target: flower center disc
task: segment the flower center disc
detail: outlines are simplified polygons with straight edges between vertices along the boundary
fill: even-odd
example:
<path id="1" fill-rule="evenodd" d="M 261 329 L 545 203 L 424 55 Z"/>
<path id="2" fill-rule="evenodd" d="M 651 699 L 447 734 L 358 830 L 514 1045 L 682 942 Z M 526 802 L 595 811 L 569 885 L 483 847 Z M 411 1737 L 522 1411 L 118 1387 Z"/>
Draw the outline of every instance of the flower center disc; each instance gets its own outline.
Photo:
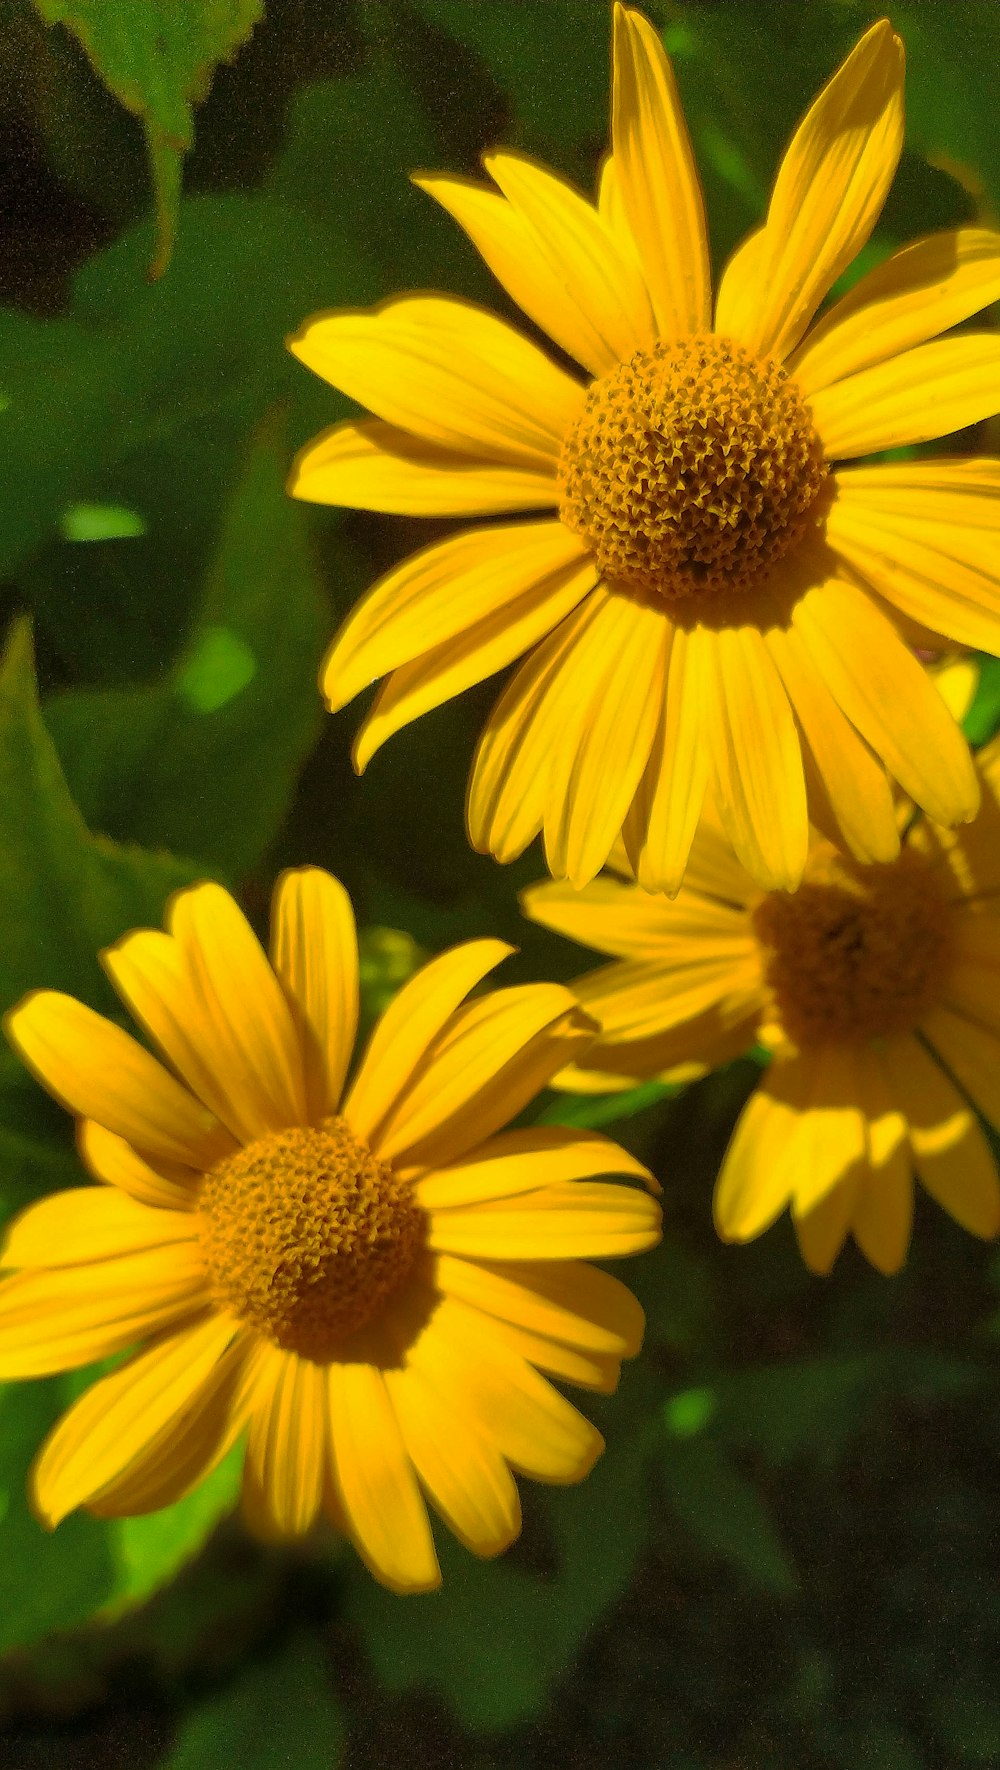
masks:
<path id="1" fill-rule="evenodd" d="M 201 1189 L 202 1249 L 220 1299 L 245 1322 L 257 1328 L 279 1346 L 319 1363 L 328 1360 L 345 1335 L 364 1325 L 405 1278 L 424 1239 L 425 1215 L 413 1197 L 412 1186 L 375 1158 L 340 1118 L 329 1118 L 318 1128 L 293 1128 L 268 1135 L 242 1149 L 206 1175 Z"/>
<path id="2" fill-rule="evenodd" d="M 560 466 L 562 521 L 588 541 L 604 574 L 615 581 L 673 598 L 714 591 L 746 589 L 761 578 L 802 537 L 827 474 L 822 448 L 794 381 L 773 361 L 758 361 L 738 343 L 710 334 L 654 344 L 590 386 L 583 412 L 564 440 Z"/>
<path id="3" fill-rule="evenodd" d="M 906 850 L 896 861 L 882 865 L 861 865 L 831 851 L 813 863 L 797 893 L 774 892 L 765 897 L 752 913 L 754 931 L 763 950 L 765 977 L 785 1029 L 799 1046 L 834 1041 L 858 1041 L 912 1030 L 940 995 L 952 950 L 949 908 L 938 872 L 921 856 Z"/>

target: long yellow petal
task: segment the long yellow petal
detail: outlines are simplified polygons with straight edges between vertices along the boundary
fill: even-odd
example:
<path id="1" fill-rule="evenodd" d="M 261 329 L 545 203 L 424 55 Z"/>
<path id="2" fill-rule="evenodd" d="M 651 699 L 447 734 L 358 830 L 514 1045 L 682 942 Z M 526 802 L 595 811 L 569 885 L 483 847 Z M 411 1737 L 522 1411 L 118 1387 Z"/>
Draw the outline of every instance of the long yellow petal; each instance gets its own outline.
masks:
<path id="1" fill-rule="evenodd" d="M 200 1177 L 194 1170 L 166 1163 L 156 1170 L 138 1155 L 125 1140 L 91 1120 L 80 1120 L 77 1129 L 77 1147 L 81 1160 L 91 1174 L 105 1183 L 120 1189 L 138 1202 L 155 1208 L 178 1211 L 193 1211 L 197 1204 L 197 1188 Z"/>
<path id="2" fill-rule="evenodd" d="M 426 1511 L 381 1370 L 366 1364 L 333 1364 L 328 1373 L 331 1453 L 336 1491 L 352 1541 L 371 1572 L 381 1583 L 398 1592 L 435 1590 L 441 1578 Z"/>
<path id="3" fill-rule="evenodd" d="M 752 1002 L 761 998 L 760 952 L 748 927 L 738 933 L 713 940 L 690 938 L 690 944 L 681 939 L 675 952 L 666 960 L 624 961 L 599 968 L 576 980 L 572 989 L 583 1007 L 601 1026 L 601 1038 L 586 1060 L 599 1066 L 617 1045 L 647 1040 L 693 1022 L 710 1010 L 720 1013 L 719 1029 L 745 1017 Z M 640 1074 L 647 1068 L 634 1049 L 627 1059 Z"/>
<path id="4" fill-rule="evenodd" d="M 249 1523 L 262 1537 L 293 1538 L 307 1533 L 320 1511 L 327 1456 L 327 1380 L 323 1367 L 270 1346 L 266 1353 L 274 1371 L 267 1373 L 261 1398 L 251 1415 L 243 1480 L 243 1508 Z"/>
<path id="5" fill-rule="evenodd" d="M 533 1127 L 503 1132 L 479 1144 L 468 1157 L 422 1176 L 414 1185 L 418 1202 L 427 1210 L 470 1205 L 527 1192 L 549 1185 L 615 1174 L 631 1176 L 653 1186 L 648 1169 L 638 1159 L 601 1134 L 567 1127 Z"/>
<path id="6" fill-rule="evenodd" d="M 828 290 L 865 244 L 878 217 L 894 175 L 903 141 L 903 46 L 885 19 L 871 27 L 820 93 L 795 132 L 779 167 L 765 223 L 753 253 L 721 285 L 715 329 L 736 337 L 756 353 L 783 358 L 795 347 Z"/>
<path id="7" fill-rule="evenodd" d="M 937 336 L 1000 299 L 1000 234 L 980 228 L 960 228 L 935 234 L 906 246 L 865 276 L 822 317 L 787 365 L 806 398 L 855 373 Z"/>
<path id="8" fill-rule="evenodd" d="M 723 826 L 746 870 L 765 888 L 794 890 L 800 882 L 808 848 L 808 819 L 801 747 L 787 694 L 759 631 L 750 626 L 719 629 L 710 648 L 712 702 L 706 711 L 705 737 L 712 745 L 718 811 Z"/>
<path id="9" fill-rule="evenodd" d="M 403 515 L 426 516 L 484 515 L 555 506 L 559 498 L 553 463 L 545 469 L 479 460 L 467 453 L 444 448 L 377 419 L 343 421 L 317 436 L 295 456 L 288 484 L 289 493 L 300 500 Z"/>
<path id="10" fill-rule="evenodd" d="M 73 998 L 54 991 L 41 990 L 30 993 L 5 1019 L 6 1034 L 24 1061 L 46 1088 L 72 1112 L 95 1120 L 150 1155 L 200 1168 L 207 1168 L 233 1150 L 232 1140 L 213 1115 L 128 1034 Z"/>
<path id="11" fill-rule="evenodd" d="M 603 1449 L 603 1440 L 597 1430 L 522 1357 L 505 1345 L 482 1314 L 453 1298 L 444 1299 L 410 1353 L 410 1362 L 475 1423 L 514 1468 L 538 1479 L 559 1484 L 574 1483 L 584 1478 Z"/>
<path id="12" fill-rule="evenodd" d="M 661 1226 L 659 1205 L 643 1190 L 595 1181 L 580 1181 L 552 1185 L 533 1192 L 472 1207 L 435 1211 L 429 1228 L 428 1245 L 437 1252 L 493 1261 L 546 1260 L 613 1258 L 647 1250 L 659 1243 Z"/>
<path id="13" fill-rule="evenodd" d="M 515 949 L 493 938 L 459 944 L 426 964 L 404 985 L 376 1023 L 357 1073 L 344 1104 L 343 1112 L 357 1136 L 373 1140 L 402 1093 L 470 990 Z"/>
<path id="14" fill-rule="evenodd" d="M 660 36 L 641 14 L 616 2 L 614 16 L 612 139 L 615 169 L 623 206 L 637 248 L 660 334 L 680 337 L 709 327 L 711 291 L 707 233 L 701 188 L 673 72 Z"/>
<path id="15" fill-rule="evenodd" d="M 920 345 L 813 394 L 810 403 L 814 423 L 828 460 L 847 459 L 945 436 L 995 414 L 1000 408 L 1000 337 L 994 332 L 970 332 Z"/>
<path id="16" fill-rule="evenodd" d="M 809 1270 L 818 1276 L 827 1276 L 844 1244 L 857 1211 L 858 1201 L 864 1181 L 864 1173 L 856 1170 L 847 1175 L 804 1214 L 793 1214 L 793 1225 L 802 1258 Z"/>
<path id="17" fill-rule="evenodd" d="M 489 1317 L 489 1325 L 499 1342 L 525 1359 L 537 1369 L 568 1383 L 604 1394 L 614 1394 L 620 1380 L 620 1360 L 616 1357 L 583 1351 L 519 1325 Z"/>
<path id="18" fill-rule="evenodd" d="M 374 1145 L 379 1159 L 438 1167 L 458 1158 L 514 1118 L 550 1079 L 553 1074 L 594 1040 L 595 1024 L 580 1011 L 569 991 L 558 985 L 534 984 L 495 991 L 458 1009 L 380 1125 Z"/>
<path id="19" fill-rule="evenodd" d="M 550 574 L 509 604 L 501 606 L 462 633 L 394 670 L 382 687 L 356 737 L 352 753 L 355 769 L 361 773 L 384 742 L 408 723 L 514 662 L 556 629 L 593 588 L 597 578 L 596 562 L 586 556 Z"/>
<path id="20" fill-rule="evenodd" d="M 364 597 L 341 628 L 322 668 L 322 689 L 330 711 L 336 711 L 377 678 L 452 639 L 502 611 L 555 572 L 579 562 L 586 554 L 585 544 L 558 520 L 473 527 L 426 547 L 390 571 Z"/>
<path id="21" fill-rule="evenodd" d="M 338 880 L 318 867 L 285 870 L 277 883 L 272 912 L 272 963 L 290 998 L 300 1040 L 310 1122 L 318 1122 L 337 1109 L 354 1044 L 359 1010 L 359 965 L 355 920 L 349 896 Z"/>
<path id="22" fill-rule="evenodd" d="M 799 1058 L 775 1060 L 743 1109 L 723 1159 L 714 1194 L 713 1213 L 717 1231 L 724 1241 L 749 1241 L 772 1224 L 790 1202 L 795 1176 L 788 1171 L 787 1154 L 794 1130 L 805 1107 L 810 1083 L 809 1067 Z"/>
<path id="23" fill-rule="evenodd" d="M 406 1450 L 434 1506 L 455 1536 L 474 1553 L 488 1559 L 502 1552 L 520 1534 L 521 1514 L 516 1485 L 503 1458 L 465 1413 L 458 1398 L 442 1394 L 423 1371 L 412 1368 L 385 1370 L 385 1382 Z"/>
<path id="24" fill-rule="evenodd" d="M 972 818 L 979 804 L 979 786 L 967 744 L 928 675 L 869 597 L 851 584 L 832 578 L 806 593 L 795 606 L 791 621 L 838 704 L 907 793 L 939 823 L 950 824 Z"/>
<path id="25" fill-rule="evenodd" d="M 594 1266 L 571 1260 L 551 1262 L 472 1261 L 441 1253 L 436 1262 L 435 1283 L 444 1294 L 459 1298 L 488 1314 L 599 1356 L 618 1359 L 634 1357 L 642 1345 L 645 1318 L 639 1302 L 620 1280 Z"/>
<path id="26" fill-rule="evenodd" d="M 1000 1036 L 974 1023 L 953 1004 L 933 1008 L 921 1019 L 920 1032 L 939 1054 L 944 1063 L 985 1119 L 1000 1129 Z M 986 985 L 996 998 L 1000 986 L 994 972 L 987 972 Z"/>
<path id="27" fill-rule="evenodd" d="M 99 1261 L 197 1239 L 199 1226 L 193 1211 L 153 1209 L 116 1190 L 94 1186 L 64 1190 L 37 1201 L 18 1214 L 7 1228 L 0 1252 L 0 1267 L 7 1269 L 34 1268 L 59 1268 Z"/>
<path id="28" fill-rule="evenodd" d="M 584 389 L 531 342 L 504 321 L 473 304 L 447 297 L 418 295 L 395 298 L 370 311 L 345 310 L 312 318 L 289 343 L 290 350 L 307 366 L 386 421 L 441 446 L 495 462 L 551 471 L 558 460 L 564 435 L 583 409 Z"/>
<path id="29" fill-rule="evenodd" d="M 907 1119 L 911 1151 L 920 1180 L 934 1199 L 966 1230 L 986 1240 L 1000 1232 L 1000 1180 L 990 1151 L 972 1111 L 943 1070 L 915 1036 L 907 1035 L 889 1041 L 883 1055 L 891 1096 Z"/>
<path id="30" fill-rule="evenodd" d="M 683 879 L 705 799 L 711 765 L 711 751 L 705 739 L 704 718 L 710 687 L 713 635 L 708 629 L 696 626 L 690 629 L 674 628 L 668 662 L 664 709 L 652 746 L 649 763 L 622 832 L 640 885 L 646 892 L 676 893 Z"/>
<path id="31" fill-rule="evenodd" d="M 204 1265 L 197 1243 L 188 1240 L 81 1265 L 23 1271 L 0 1281 L 0 1380 L 13 1380 L 73 1369 L 119 1352 L 139 1341 L 203 1310 L 212 1300 Z"/>
<path id="32" fill-rule="evenodd" d="M 214 883 L 204 883 L 178 893 L 171 902 L 167 926 L 185 952 L 214 1036 L 217 1064 L 250 1135 L 259 1135 L 306 1121 L 306 1100 L 301 1050 L 287 1000 L 258 939 L 230 894 Z"/>
<path id="33" fill-rule="evenodd" d="M 600 586 L 593 594 L 594 615 L 569 661 L 566 692 L 574 702 L 574 716 L 564 727 L 551 759 L 544 822 L 545 849 L 550 871 L 581 886 L 591 880 L 608 858 L 648 762 L 663 700 L 670 630 L 663 612 Z"/>
<path id="34" fill-rule="evenodd" d="M 167 1446 L 190 1412 L 198 1410 L 204 1391 L 219 1380 L 218 1368 L 238 1330 L 235 1321 L 214 1314 L 195 1325 L 175 1331 L 91 1387 L 61 1419 L 44 1445 L 32 1471 L 32 1495 L 37 1512 L 50 1529 L 78 1506 L 101 1493 L 159 1446 Z"/>
<path id="35" fill-rule="evenodd" d="M 578 944 L 612 956 L 644 962 L 667 962 L 688 949 L 689 941 L 706 938 L 733 937 L 745 932 L 745 917 L 741 908 L 685 887 L 674 901 L 643 891 L 630 882 L 603 875 L 579 891 L 563 881 L 546 880 L 526 888 L 519 899 L 525 915 Z"/>
<path id="36" fill-rule="evenodd" d="M 905 1262 L 911 1236 L 914 1201 L 914 1184 L 905 1117 L 893 1102 L 879 1054 L 869 1050 L 859 1069 L 868 1145 L 868 1171 L 859 1188 L 851 1225 L 853 1236 L 866 1258 L 886 1276 L 899 1271 Z"/>

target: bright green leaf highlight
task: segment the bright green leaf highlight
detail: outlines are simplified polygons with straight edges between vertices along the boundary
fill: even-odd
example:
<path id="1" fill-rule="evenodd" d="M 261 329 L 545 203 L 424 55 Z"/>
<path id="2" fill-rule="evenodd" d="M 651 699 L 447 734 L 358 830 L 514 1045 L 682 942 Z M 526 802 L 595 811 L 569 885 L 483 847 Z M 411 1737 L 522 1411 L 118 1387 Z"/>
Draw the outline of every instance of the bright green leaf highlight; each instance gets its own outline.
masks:
<path id="1" fill-rule="evenodd" d="M 157 215 L 157 245 L 149 273 L 152 279 L 161 276 L 169 263 L 177 228 L 181 183 L 181 156 L 193 143 L 193 105 L 206 97 L 216 63 L 232 55 L 263 15 L 263 0 L 128 0 L 34 0 L 38 11 L 47 24 L 63 23 L 79 40 L 100 77 L 122 104 L 143 120 L 152 165 Z"/>
<path id="2" fill-rule="evenodd" d="M 196 640 L 191 655 L 178 673 L 176 687 L 178 696 L 189 704 L 195 712 L 206 714 L 214 712 L 235 698 L 253 679 L 257 671 L 257 660 L 247 644 L 238 636 L 225 628 L 207 625 Z"/>
<path id="3" fill-rule="evenodd" d="M 706 1386 L 678 1392 L 664 1403 L 663 1416 L 667 1429 L 674 1437 L 685 1439 L 697 1436 L 711 1421 L 717 1411 L 717 1399 L 714 1391 Z"/>
<path id="4" fill-rule="evenodd" d="M 91 542 L 144 537 L 148 531 L 143 517 L 137 512 L 122 506 L 85 503 L 70 504 L 64 511 L 59 524 L 59 530 L 63 539 L 72 542 Z"/>
<path id="5" fill-rule="evenodd" d="M 583 1095 L 561 1094 L 538 1114 L 536 1122 L 590 1128 L 599 1128 L 629 1118 L 663 1101 L 672 1099 L 683 1090 L 680 1086 L 653 1080 L 629 1090 L 603 1095 Z"/>

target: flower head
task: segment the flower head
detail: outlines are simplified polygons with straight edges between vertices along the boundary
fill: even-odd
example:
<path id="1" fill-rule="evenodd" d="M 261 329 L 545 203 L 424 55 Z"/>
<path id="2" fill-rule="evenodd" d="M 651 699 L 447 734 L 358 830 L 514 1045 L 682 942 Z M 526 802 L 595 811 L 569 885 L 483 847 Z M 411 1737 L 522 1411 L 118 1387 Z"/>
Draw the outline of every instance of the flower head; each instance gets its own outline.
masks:
<path id="1" fill-rule="evenodd" d="M 298 1535 L 323 1511 L 349 1536 L 375 1576 L 396 1590 L 429 1590 L 440 1578 L 423 1492 L 457 1536 L 479 1555 L 498 1554 L 520 1529 L 513 1469 L 553 1482 L 580 1480 L 602 1448 L 600 1436 L 539 1372 L 605 1391 L 642 1340 L 642 1311 L 619 1280 L 582 1262 L 648 1248 L 658 1239 L 658 1208 L 646 1191 L 596 1179 L 611 1172 L 648 1182 L 645 1168 L 607 1138 L 555 1128 L 501 1129 L 595 1031 L 563 987 L 533 984 L 463 999 L 510 950 L 495 940 L 470 941 L 427 964 L 402 989 L 377 1024 L 346 1090 L 358 1014 L 358 959 L 353 917 L 344 889 L 322 870 L 284 874 L 275 896 L 271 963 L 232 898 L 204 883 L 173 898 L 165 931 L 137 930 L 103 955 L 112 982 L 170 1068 L 114 1024 L 64 994 L 35 992 L 8 1016 L 8 1036 L 35 1074 L 79 1119 L 79 1152 L 99 1184 L 56 1194 L 28 1208 L 12 1225 L 0 1255 L 0 1379 L 27 1378 L 131 1353 L 66 1412 L 41 1451 L 31 1478 L 36 1510 L 51 1526 L 80 1504 L 105 1517 L 150 1512 L 195 1487 L 246 1430 L 244 1507 L 263 1532 Z"/>
<path id="2" fill-rule="evenodd" d="M 714 1066 L 760 1043 L 770 1048 L 771 1062 L 741 1116 L 722 1165 L 715 1196 L 716 1226 L 726 1240 L 752 1240 L 789 1206 L 803 1256 L 813 1270 L 828 1271 L 849 1233 L 876 1268 L 893 1273 L 905 1260 L 911 1232 L 914 1170 L 928 1192 L 964 1227 L 985 1239 L 1000 1233 L 1000 1179 L 976 1112 L 1000 1127 L 1000 739 L 979 755 L 984 793 L 978 819 L 955 833 L 901 808 L 903 846 L 894 861 L 860 863 L 815 835 L 798 892 L 762 891 L 736 862 L 715 820 L 705 818 L 694 841 L 687 881 L 674 901 L 645 893 L 627 878 L 601 877 L 579 892 L 552 881 L 528 889 L 523 903 L 532 918 L 614 959 L 573 986 L 582 1006 L 602 1021 L 602 1039 L 556 1082 L 570 1089 L 626 1087 L 641 1079 Z"/>
<path id="3" fill-rule="evenodd" d="M 1000 409 L 1000 335 L 990 330 L 938 337 L 1000 297 L 1000 236 L 974 227 L 938 233 L 898 251 L 816 317 L 825 297 L 868 240 L 894 175 L 903 137 L 903 47 L 884 19 L 865 34 L 801 121 L 780 164 L 765 219 L 730 258 L 713 303 L 702 195 L 671 68 L 659 36 L 638 11 L 615 5 L 611 145 L 594 202 L 536 163 L 512 152 L 486 155 L 490 185 L 437 175 L 416 180 L 458 220 L 508 293 L 581 369 L 565 370 L 512 326 L 467 302 L 417 295 L 313 318 L 290 343 L 303 362 L 377 415 L 337 425 L 302 451 L 291 484 L 298 498 L 406 514 L 510 517 L 431 545 L 388 574 L 347 619 L 324 664 L 322 689 L 334 710 L 378 677 L 387 677 L 356 741 L 357 768 L 409 720 L 527 654 L 487 722 L 471 773 L 466 814 L 473 846 L 509 861 L 542 831 L 549 872 L 581 885 L 597 873 L 621 834 L 641 886 L 676 892 L 707 791 L 744 866 L 764 888 L 794 889 L 805 867 L 810 814 L 828 808 L 839 841 L 863 863 L 892 861 L 899 848 L 887 771 L 935 820 L 951 825 L 974 815 L 978 790 L 966 743 L 905 642 L 1000 650 L 1000 461 L 946 459 L 860 466 L 856 458 L 952 433 Z"/>

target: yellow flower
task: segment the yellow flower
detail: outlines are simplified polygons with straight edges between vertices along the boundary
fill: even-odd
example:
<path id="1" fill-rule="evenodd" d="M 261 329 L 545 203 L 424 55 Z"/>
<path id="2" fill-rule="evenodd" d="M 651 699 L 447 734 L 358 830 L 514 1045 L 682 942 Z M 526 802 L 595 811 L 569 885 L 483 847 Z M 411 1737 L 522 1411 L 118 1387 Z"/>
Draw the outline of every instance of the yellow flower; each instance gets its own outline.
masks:
<path id="1" fill-rule="evenodd" d="M 966 1229 L 986 1239 L 1000 1232 L 1000 1180 L 974 1108 L 1000 1127 L 1000 739 L 979 755 L 985 797 L 977 820 L 956 833 L 911 816 L 900 855 L 889 863 L 859 864 L 816 836 L 799 891 L 761 893 L 733 857 L 717 824 L 706 819 L 695 838 L 687 880 L 675 901 L 647 894 L 630 881 L 603 877 L 579 893 L 552 881 L 530 888 L 523 901 L 530 917 L 616 959 L 574 985 L 579 1002 L 603 1024 L 603 1039 L 587 1053 L 588 1070 L 571 1067 L 555 1083 L 569 1088 L 620 1087 L 688 1065 L 713 1066 L 760 1042 L 772 1048 L 772 1060 L 737 1124 L 716 1187 L 715 1218 L 724 1240 L 753 1240 L 789 1205 L 803 1256 L 813 1270 L 826 1272 L 850 1232 L 870 1261 L 886 1273 L 903 1265 L 911 1232 L 914 1169 L 928 1192 Z"/>
<path id="2" fill-rule="evenodd" d="M 33 1504 L 49 1526 L 81 1504 L 100 1516 L 132 1515 L 168 1505 L 197 1484 L 247 1429 L 243 1493 L 249 1521 L 265 1532 L 295 1536 L 325 1510 L 380 1580 L 398 1591 L 433 1589 L 440 1575 L 421 1488 L 456 1535 L 478 1555 L 498 1554 L 520 1529 L 513 1469 L 555 1483 L 582 1479 L 603 1447 L 599 1434 L 537 1370 L 605 1392 L 641 1342 L 642 1311 L 618 1279 L 581 1262 L 646 1249 L 658 1239 L 658 1207 L 645 1191 L 593 1179 L 611 1172 L 649 1180 L 643 1166 L 607 1139 L 563 1129 L 500 1130 L 594 1031 L 565 989 L 540 983 L 462 1000 L 511 949 L 492 939 L 470 942 L 439 956 L 410 979 L 381 1018 L 345 1092 L 357 1017 L 358 958 L 351 904 L 337 880 L 316 869 L 285 873 L 275 895 L 271 964 L 232 898 L 208 883 L 174 897 L 166 931 L 137 930 L 103 955 L 111 980 L 171 1069 L 116 1026 L 64 994 L 37 991 L 8 1016 L 9 1037 L 34 1073 L 79 1119 L 79 1150 L 101 1185 L 62 1192 L 31 1206 L 11 1226 L 0 1264 L 16 1271 L 0 1284 L 0 1380 L 67 1370 L 132 1348 L 132 1355 L 71 1407 L 43 1446 L 32 1475 Z"/>
<path id="3" fill-rule="evenodd" d="M 474 526 L 409 558 L 374 587 L 343 626 L 324 665 L 322 687 L 332 710 L 387 675 L 354 749 L 359 771 L 388 736 L 431 707 L 528 654 L 490 716 L 475 757 L 466 812 L 472 845 L 507 862 L 542 830 L 549 872 L 580 885 L 597 874 L 621 832 L 642 886 L 676 891 L 708 785 L 741 861 L 765 888 L 795 888 L 806 861 L 809 807 L 828 800 L 843 843 L 863 861 L 890 860 L 899 849 L 885 768 L 930 815 L 949 825 L 975 814 L 977 786 L 966 745 L 905 642 L 1000 650 L 1000 461 L 951 459 L 857 466 L 853 458 L 954 432 L 1000 410 L 1000 336 L 989 330 L 929 341 L 1000 297 L 1000 236 L 974 227 L 939 233 L 900 250 L 813 321 L 823 300 L 869 238 L 894 175 L 903 137 L 903 48 L 885 19 L 868 31 L 807 112 L 781 163 L 764 223 L 742 243 L 723 272 L 713 311 L 703 199 L 670 65 L 658 35 L 639 13 L 616 4 L 611 139 L 595 204 L 539 164 L 509 151 L 485 156 L 493 187 L 441 175 L 416 180 L 458 220 L 509 294 L 591 379 L 582 381 L 504 321 L 467 302 L 423 294 L 314 317 L 290 343 L 299 359 L 378 416 L 335 426 L 302 451 L 290 487 L 299 498 L 406 514 L 484 516 L 552 510 L 551 516 Z"/>

